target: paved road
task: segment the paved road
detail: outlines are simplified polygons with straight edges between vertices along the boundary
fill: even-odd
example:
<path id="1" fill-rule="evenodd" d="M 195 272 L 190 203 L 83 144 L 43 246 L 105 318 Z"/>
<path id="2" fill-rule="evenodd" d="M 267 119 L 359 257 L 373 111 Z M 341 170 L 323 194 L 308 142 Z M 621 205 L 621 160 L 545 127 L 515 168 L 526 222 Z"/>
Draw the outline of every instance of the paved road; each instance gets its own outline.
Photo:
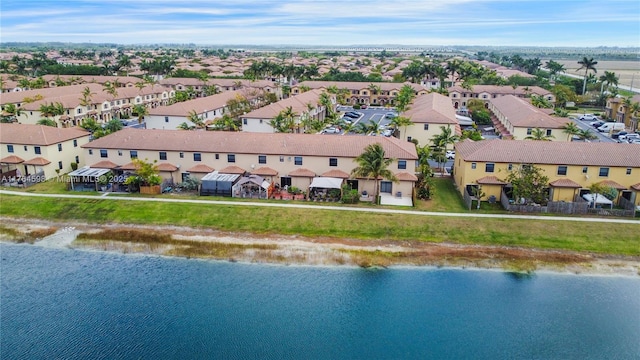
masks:
<path id="1" fill-rule="evenodd" d="M 13 191 L 0 190 L 0 194 L 4 195 L 30 197 L 60 198 L 69 199 L 79 199 L 125 201 L 137 201 L 179 203 L 189 203 L 205 205 L 257 206 L 264 207 L 314 209 L 363 212 L 389 214 L 398 214 L 428 216 L 480 218 L 522 219 L 533 220 L 558 221 L 590 222 L 611 223 L 634 224 L 640 226 L 640 221 L 628 219 L 609 218 L 583 217 L 538 216 L 528 215 L 494 214 L 462 213 L 428 212 L 409 210 L 381 209 L 348 207 L 344 206 L 332 206 L 312 205 L 293 203 L 240 202 L 232 201 L 180 199 L 158 198 L 126 197 L 114 195 L 104 196 L 81 195 L 67 194 L 56 194 L 28 193 Z"/>

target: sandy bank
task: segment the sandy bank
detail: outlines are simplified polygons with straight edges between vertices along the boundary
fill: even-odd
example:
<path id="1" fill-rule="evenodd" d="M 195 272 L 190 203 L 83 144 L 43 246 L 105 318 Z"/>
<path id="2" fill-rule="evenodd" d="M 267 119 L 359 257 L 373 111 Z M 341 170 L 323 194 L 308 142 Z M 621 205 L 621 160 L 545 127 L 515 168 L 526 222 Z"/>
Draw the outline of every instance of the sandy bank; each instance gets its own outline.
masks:
<path id="1" fill-rule="evenodd" d="M 244 233 L 230 233 L 207 229 L 168 226 L 116 225 L 98 225 L 76 222 L 58 222 L 41 220 L 2 218 L 3 228 L 10 230 L 0 233 L 0 241 L 27 241 L 43 246 L 82 248 L 129 253 L 140 253 L 187 257 L 209 258 L 232 261 L 288 264 L 387 267 L 397 265 L 473 267 L 525 272 L 540 270 L 560 272 L 640 276 L 640 258 L 554 250 L 545 250 L 515 247 L 468 245 L 445 243 L 428 243 L 415 241 L 375 240 L 363 240 L 344 238 L 308 238 L 297 236 L 280 236 Z M 43 238 L 25 239 L 26 234 L 54 233 Z"/>

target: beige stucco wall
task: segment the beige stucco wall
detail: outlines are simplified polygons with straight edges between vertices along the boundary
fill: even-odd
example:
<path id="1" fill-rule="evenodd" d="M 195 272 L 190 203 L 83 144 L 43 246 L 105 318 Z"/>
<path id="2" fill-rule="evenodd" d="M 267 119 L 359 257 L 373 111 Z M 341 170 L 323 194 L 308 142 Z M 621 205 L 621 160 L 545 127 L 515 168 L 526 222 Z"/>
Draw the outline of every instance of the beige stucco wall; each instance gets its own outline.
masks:
<path id="1" fill-rule="evenodd" d="M 420 146 L 428 145 L 432 145 L 431 140 L 442 132 L 440 126 L 451 127 L 453 132 L 455 130 L 451 124 L 444 124 L 430 123 L 427 130 L 424 129 L 424 123 L 413 123 L 415 124 L 406 127 L 406 132 L 404 128 L 400 128 L 401 136 L 408 142 L 409 138 L 418 140 Z M 449 145 L 448 148 L 449 150 L 453 149 L 453 145 Z"/>
<path id="2" fill-rule="evenodd" d="M 218 153 L 218 160 L 215 153 L 201 153 L 201 162 L 194 161 L 194 152 L 183 152 L 183 157 L 180 157 L 180 152 L 167 151 L 167 160 L 159 160 L 159 151 L 152 151 L 138 150 L 138 158 L 148 161 L 166 162 L 179 166 L 179 170 L 173 173 L 173 181 L 181 182 L 182 174 L 186 169 L 199 164 L 205 164 L 219 170 L 232 165 L 237 166 L 249 172 L 253 169 L 265 166 L 278 171 L 278 175 L 273 179 L 279 183 L 282 176 L 288 176 L 290 172 L 300 168 L 305 168 L 315 172 L 318 177 L 323 173 L 332 170 L 341 170 L 349 174 L 357 165 L 353 158 L 337 157 L 338 166 L 329 166 L 329 157 L 307 156 L 302 156 L 302 165 L 295 165 L 295 156 L 266 155 L 266 164 L 259 164 L 258 154 L 235 154 L 235 163 L 228 163 L 227 158 L 228 153 Z M 108 160 L 118 165 L 124 165 L 132 161 L 129 150 L 118 150 L 108 149 L 107 158 L 100 158 L 100 149 L 92 149 L 91 155 L 89 149 L 85 149 L 86 164 L 90 165 L 104 160 Z M 406 160 L 406 169 L 398 169 L 398 161 L 397 159 L 388 167 L 393 173 L 407 172 L 411 174 L 415 174 L 415 160 Z M 404 196 L 410 195 L 414 182 L 404 181 L 392 184 L 392 192 L 402 191 Z M 308 188 L 312 178 L 292 177 L 292 185 L 304 189 Z M 365 181 L 359 179 L 359 191 L 366 190 L 372 193 L 374 186 L 373 181 Z M 169 173 L 160 173 L 166 179 L 170 178 Z"/>
<path id="3" fill-rule="evenodd" d="M 513 136 L 515 140 L 523 140 L 530 135 L 527 134 L 528 128 L 518 127 L 514 127 L 509 123 L 508 129 Z M 553 136 L 552 141 L 567 141 L 571 139 L 567 139 L 567 134 L 563 133 L 562 129 L 551 129 L 551 135 Z M 547 129 L 542 129 L 546 133 Z"/>
<path id="4" fill-rule="evenodd" d="M 583 166 L 567 166 L 567 175 L 557 175 L 558 165 L 534 165 L 541 168 L 545 176 L 549 178 L 550 183 L 559 179 L 569 179 L 579 184 L 585 189 L 591 185 L 606 180 L 612 180 L 624 186 L 628 189 L 639 181 L 640 175 L 640 168 L 631 168 L 631 173 L 627 175 L 627 167 L 609 167 L 609 175 L 606 177 L 599 176 L 600 166 L 593 166 L 585 165 L 587 168 L 587 172 L 583 174 Z M 454 163 L 454 178 L 460 192 L 463 195 L 465 185 L 475 184 L 478 179 L 487 176 L 495 176 L 499 179 L 505 180 L 509 173 L 507 163 L 495 163 L 494 172 L 490 173 L 485 172 L 485 162 L 476 162 L 476 169 L 472 169 L 472 162 L 465 162 L 461 158 L 457 158 Z M 556 190 L 553 195 L 552 201 L 573 201 L 573 191 L 569 190 L 565 191 L 564 188 L 555 188 Z M 513 163 L 514 168 L 520 165 Z"/>
<path id="5" fill-rule="evenodd" d="M 56 169 L 59 169 L 59 162 L 62 162 L 62 168 L 60 174 L 71 172 L 71 163 L 75 161 L 75 157 L 78 156 L 79 162 L 79 167 L 85 166 L 85 151 L 80 147 L 89 142 L 89 135 L 77 139 L 77 146 L 74 146 L 73 140 L 62 142 L 62 151 L 58 151 L 58 145 L 40 146 L 41 154 L 36 154 L 34 145 L 11 144 L 14 149 L 14 153 L 8 153 L 7 147 L 7 143 L 0 144 L 0 159 L 13 154 L 27 161 L 37 157 L 41 157 L 50 161 L 50 164 L 43 166 L 38 166 L 19 164 L 17 166 L 11 165 L 11 169 L 18 168 L 22 175 L 33 174 L 43 170 L 47 179 L 53 178 L 57 176 Z M 4 165 L 3 170 L 8 169 Z"/>

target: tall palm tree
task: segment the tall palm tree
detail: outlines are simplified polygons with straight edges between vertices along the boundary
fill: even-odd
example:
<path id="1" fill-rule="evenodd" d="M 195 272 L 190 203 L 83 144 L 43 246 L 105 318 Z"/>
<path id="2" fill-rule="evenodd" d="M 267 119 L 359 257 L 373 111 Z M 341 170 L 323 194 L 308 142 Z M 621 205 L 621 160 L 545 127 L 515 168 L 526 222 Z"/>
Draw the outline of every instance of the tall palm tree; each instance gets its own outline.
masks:
<path id="1" fill-rule="evenodd" d="M 451 126 L 440 126 L 441 133 L 435 136 L 432 140 L 435 146 L 444 148 L 445 153 L 448 149 L 448 145 L 454 143 L 459 140 L 459 136 L 455 135 Z"/>
<path id="2" fill-rule="evenodd" d="M 563 131 L 563 133 L 567 134 L 567 141 L 569 141 L 572 136 L 577 135 L 580 131 L 581 129 L 573 122 L 568 122 L 562 127 Z"/>
<path id="3" fill-rule="evenodd" d="M 602 92 L 603 94 L 605 82 L 606 84 L 606 88 L 607 90 L 612 83 L 615 86 L 619 85 L 618 84 L 619 77 L 613 72 L 605 71 L 604 73 L 599 79 L 602 83 L 601 90 L 601 94 Z"/>
<path id="4" fill-rule="evenodd" d="M 539 129 L 540 128 L 536 128 L 532 130 L 531 135 L 525 137 L 525 140 L 544 141 L 552 141 L 553 138 L 556 138 L 552 135 L 547 135 L 545 130 Z"/>
<path id="5" fill-rule="evenodd" d="M 144 118 L 149 112 L 146 106 L 142 104 L 136 104 L 133 109 L 133 112 L 137 114 L 139 124 L 142 124 Z"/>
<path id="6" fill-rule="evenodd" d="M 205 125 L 203 121 L 194 109 L 188 113 L 187 119 L 195 125 L 196 127 L 201 129 L 205 127 Z"/>
<path id="7" fill-rule="evenodd" d="M 411 125 L 413 125 L 413 123 L 410 118 L 405 117 L 401 116 L 396 116 L 398 117 L 393 118 L 390 123 L 393 127 L 397 129 L 402 128 L 404 129 L 404 134 L 400 134 L 400 138 L 404 140 L 405 139 L 404 135 L 406 135 L 406 128 Z"/>
<path id="8" fill-rule="evenodd" d="M 581 60 L 577 62 L 582 66 L 576 70 L 579 70 L 577 71 L 584 69 L 585 71 L 582 94 L 584 95 L 586 90 L 587 78 L 588 72 L 590 71 L 594 71 L 592 72 L 597 73 L 597 69 L 595 67 L 598 63 L 596 60 L 595 62 L 593 58 L 587 58 L 586 56 Z"/>
<path id="9" fill-rule="evenodd" d="M 546 67 L 549 71 L 551 80 L 555 80 L 555 76 L 559 73 L 566 71 L 565 66 L 553 60 L 548 60 L 545 65 Z"/>
<path id="10" fill-rule="evenodd" d="M 396 176 L 387 168 L 393 163 L 394 159 L 385 157 L 385 153 L 384 149 L 380 143 L 375 143 L 367 146 L 362 154 L 358 156 L 355 160 L 358 166 L 351 171 L 352 175 L 374 180 L 374 192 L 376 201 L 376 205 L 379 194 L 379 188 L 378 186 L 379 178 L 382 178 L 396 182 L 397 180 Z"/>

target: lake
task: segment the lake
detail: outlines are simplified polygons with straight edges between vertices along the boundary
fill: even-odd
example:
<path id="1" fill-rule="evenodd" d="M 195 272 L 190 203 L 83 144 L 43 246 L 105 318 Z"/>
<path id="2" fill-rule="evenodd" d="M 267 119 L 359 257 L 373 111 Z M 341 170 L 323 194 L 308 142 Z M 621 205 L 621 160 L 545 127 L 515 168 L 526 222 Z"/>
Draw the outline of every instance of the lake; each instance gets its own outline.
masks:
<path id="1" fill-rule="evenodd" d="M 381 270 L 334 267 L 315 267 L 248 264 L 50 248 L 24 244 L 2 243 L 0 268 L 0 358 L 8 359 L 337 359 L 640 359 L 640 277 L 626 277 L 539 273 L 529 276 L 486 270 L 419 268 L 396 268 Z"/>

